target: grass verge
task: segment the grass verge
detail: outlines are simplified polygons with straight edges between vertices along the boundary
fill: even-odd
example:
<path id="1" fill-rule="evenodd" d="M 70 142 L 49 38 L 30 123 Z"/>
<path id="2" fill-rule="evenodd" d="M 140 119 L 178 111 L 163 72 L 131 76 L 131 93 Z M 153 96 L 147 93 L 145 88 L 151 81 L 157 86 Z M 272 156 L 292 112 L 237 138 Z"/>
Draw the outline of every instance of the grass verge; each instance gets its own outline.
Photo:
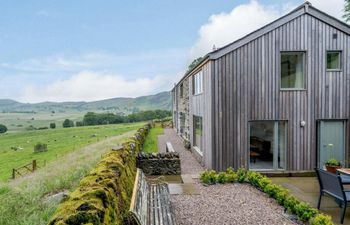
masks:
<path id="1" fill-rule="evenodd" d="M 11 133 L 0 135 L 0 181 L 8 180 L 11 176 L 13 168 L 17 168 L 32 162 L 35 158 L 40 166 L 43 165 L 44 161 L 49 162 L 60 158 L 68 153 L 72 152 L 85 146 L 133 130 L 135 130 L 143 125 L 145 123 L 134 123 L 130 124 L 107 125 L 99 126 L 92 126 L 68 128 L 64 128 L 45 130 L 39 130 L 27 132 Z M 47 144 L 48 148 L 48 152 L 34 153 L 33 151 L 34 145 L 39 142 Z"/>
<path id="2" fill-rule="evenodd" d="M 158 151 L 158 136 L 164 133 L 164 129 L 159 125 L 156 125 L 156 127 L 152 128 L 147 136 L 145 140 L 143 151 L 146 153 L 157 153 Z"/>

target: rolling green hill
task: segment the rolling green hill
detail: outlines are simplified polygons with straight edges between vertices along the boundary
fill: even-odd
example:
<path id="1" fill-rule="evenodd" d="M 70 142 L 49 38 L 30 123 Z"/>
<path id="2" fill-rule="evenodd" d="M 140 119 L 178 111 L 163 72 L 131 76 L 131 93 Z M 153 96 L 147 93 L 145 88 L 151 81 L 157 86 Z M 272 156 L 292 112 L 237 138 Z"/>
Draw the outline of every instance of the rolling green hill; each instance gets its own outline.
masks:
<path id="1" fill-rule="evenodd" d="M 127 114 L 143 110 L 164 109 L 171 110 L 171 96 L 170 92 L 162 92 L 155 95 L 145 96 L 134 98 L 116 98 L 97 101 L 91 102 L 46 102 L 33 104 L 27 103 L 22 103 L 15 101 L 7 99 L 0 99 L 0 112 L 39 112 L 68 112 L 72 113 L 77 112 L 85 112 L 89 111 L 100 112 L 106 112 L 123 113 Z"/>

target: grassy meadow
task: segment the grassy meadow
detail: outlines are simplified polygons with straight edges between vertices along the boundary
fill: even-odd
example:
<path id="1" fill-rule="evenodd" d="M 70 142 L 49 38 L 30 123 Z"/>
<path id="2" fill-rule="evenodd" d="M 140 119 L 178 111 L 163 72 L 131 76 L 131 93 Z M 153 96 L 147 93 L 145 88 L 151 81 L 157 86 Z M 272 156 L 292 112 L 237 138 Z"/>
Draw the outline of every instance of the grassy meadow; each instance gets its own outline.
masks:
<path id="1" fill-rule="evenodd" d="M 143 151 L 147 153 L 157 153 L 158 151 L 158 136 L 164 133 L 164 129 L 159 125 L 157 125 L 157 126 L 151 129 L 149 134 L 147 136 L 145 140 L 144 147 Z"/>
<path id="2" fill-rule="evenodd" d="M 128 124 L 82 127 L 36 131 L 5 134 L 0 136 L 0 179 L 0 222 L 1 225 L 43 225 L 47 223 L 59 204 L 62 193 L 69 193 L 77 187 L 81 179 L 96 165 L 103 155 L 109 151 L 113 146 L 118 146 L 134 134 L 144 123 L 135 123 L 133 124 Z M 29 162 L 33 159 L 46 160 L 47 162 L 46 166 L 29 175 L 13 180 L 7 181 L 12 168 Z M 33 153 L 33 146 L 38 140 L 48 144 L 48 151 L 41 153 Z M 21 146 L 24 150 L 14 151 L 9 148 L 14 145 Z"/>
<path id="3" fill-rule="evenodd" d="M 77 150 L 84 146 L 104 140 L 110 137 L 119 135 L 136 129 L 142 126 L 143 123 L 135 123 L 131 124 L 125 124 L 81 127 L 67 128 L 60 128 L 45 130 L 40 130 L 20 132 L 0 134 L 0 181 L 6 181 L 11 177 L 12 169 L 20 167 L 32 162 L 33 159 L 37 160 L 39 166 L 61 158 L 68 153 Z M 34 145 L 39 142 L 44 143 L 48 145 L 48 152 L 34 153 L 33 151 Z M 10 148 L 16 148 L 19 150 L 14 150 Z"/>
<path id="4" fill-rule="evenodd" d="M 9 133 L 25 131 L 30 125 L 37 128 L 42 127 L 49 127 L 50 123 L 56 123 L 56 128 L 62 128 L 63 121 L 66 119 L 70 119 L 74 121 L 81 121 L 83 118 L 83 113 L 55 112 L 56 113 L 40 112 L 36 113 L 0 113 L 0 124 L 4 124 L 8 129 Z"/>

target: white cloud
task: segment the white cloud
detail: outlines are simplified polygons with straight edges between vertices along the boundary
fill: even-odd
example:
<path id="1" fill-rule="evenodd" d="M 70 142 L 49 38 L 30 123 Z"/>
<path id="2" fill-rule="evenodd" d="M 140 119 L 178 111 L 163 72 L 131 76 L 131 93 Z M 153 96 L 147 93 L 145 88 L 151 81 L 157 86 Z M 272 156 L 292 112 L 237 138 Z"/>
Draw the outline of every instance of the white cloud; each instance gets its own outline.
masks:
<path id="1" fill-rule="evenodd" d="M 152 78 L 139 78 L 132 80 L 127 80 L 123 76 L 98 72 L 92 72 L 86 71 L 74 75 L 67 79 L 57 81 L 44 87 L 36 86 L 27 87 L 24 91 L 20 100 L 24 102 L 60 101 L 89 101 L 120 97 L 135 97 L 145 95 L 153 94 L 161 91 L 170 90 L 172 84 L 179 79 L 180 73 L 176 76 L 156 76 Z"/>
<path id="2" fill-rule="evenodd" d="M 344 13 L 344 7 L 345 3 L 344 0 L 309 0 L 312 5 L 320 10 L 325 12 L 332 16 L 342 20 L 342 16 Z"/>
<path id="3" fill-rule="evenodd" d="M 191 52 L 191 59 L 202 56 L 211 51 L 214 45 L 218 48 L 228 44 L 265 25 L 296 8 L 296 7 L 303 2 L 296 3 L 295 1 L 283 1 L 283 3 L 272 5 L 263 5 L 256 0 L 252 0 L 248 3 L 239 5 L 232 9 L 230 12 L 226 13 L 215 14 L 210 17 L 207 23 L 202 26 L 199 31 L 199 37 Z M 323 11 L 324 11 L 337 18 L 341 18 L 343 12 L 344 0 L 312 0 L 311 3 L 316 7 Z"/>
<path id="4" fill-rule="evenodd" d="M 193 58 L 196 57 L 201 56 L 212 50 L 213 44 L 217 47 L 221 47 L 231 42 L 236 40 L 270 22 L 279 17 L 281 13 L 276 6 L 266 6 L 259 4 L 257 0 L 253 0 L 246 4 L 242 4 L 232 9 L 232 11 L 228 13 L 222 13 L 211 16 L 208 22 L 201 27 L 199 31 L 199 38 L 192 50 L 191 54 Z"/>

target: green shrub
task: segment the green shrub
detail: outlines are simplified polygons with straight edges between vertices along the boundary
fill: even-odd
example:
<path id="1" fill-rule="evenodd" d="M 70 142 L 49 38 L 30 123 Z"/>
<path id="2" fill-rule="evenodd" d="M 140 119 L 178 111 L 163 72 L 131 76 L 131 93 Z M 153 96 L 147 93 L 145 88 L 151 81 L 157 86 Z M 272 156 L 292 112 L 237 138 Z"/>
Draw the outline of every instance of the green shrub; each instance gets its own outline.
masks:
<path id="1" fill-rule="evenodd" d="M 42 143 L 38 142 L 40 143 L 35 144 L 34 147 L 34 152 L 37 153 L 42 152 L 46 152 L 48 150 L 47 145 L 48 144 Z"/>
<path id="2" fill-rule="evenodd" d="M 272 182 L 268 177 L 264 176 L 258 181 L 258 188 L 259 186 L 261 190 L 265 190 L 263 189 L 268 185 L 272 183 Z"/>
<path id="3" fill-rule="evenodd" d="M 266 193 L 271 197 L 274 198 L 276 198 L 277 193 L 282 191 L 285 189 L 281 186 L 276 184 L 269 183 L 271 184 L 266 185 L 264 189 L 262 190 Z"/>
<path id="4" fill-rule="evenodd" d="M 294 196 L 290 195 L 289 196 L 288 195 L 284 201 L 284 207 L 290 212 L 294 214 L 296 213 L 296 205 L 300 203 L 299 202 Z"/>
<path id="5" fill-rule="evenodd" d="M 300 203 L 295 206 L 296 215 L 297 215 L 299 220 L 306 222 L 307 221 L 316 215 L 317 211 L 317 210 L 311 207 L 310 206 L 310 205 L 304 202 L 298 202 Z"/>
<path id="6" fill-rule="evenodd" d="M 216 182 L 222 184 L 226 183 L 227 181 L 226 173 L 225 172 L 221 172 L 217 174 L 216 177 Z"/>
<path id="7" fill-rule="evenodd" d="M 284 203 L 287 198 L 289 195 L 289 194 L 288 190 L 284 189 L 276 193 L 276 200 L 280 205 L 284 206 Z"/>
<path id="8" fill-rule="evenodd" d="M 237 175 L 237 181 L 240 183 L 244 182 L 246 180 L 247 174 L 247 170 L 244 168 L 240 168 L 239 170 L 238 168 Z"/>
<path id="9" fill-rule="evenodd" d="M 237 175 L 232 168 L 233 167 L 229 167 L 226 171 L 226 181 L 229 183 L 234 183 L 237 179 Z"/>
<path id="10" fill-rule="evenodd" d="M 55 129 L 56 127 L 56 123 L 50 123 L 50 127 L 51 129 Z"/>
<path id="11" fill-rule="evenodd" d="M 317 214 L 315 217 L 311 218 L 310 223 L 310 225 L 334 225 L 330 216 L 322 214 Z"/>
<path id="12" fill-rule="evenodd" d="M 200 180 L 202 183 L 209 184 L 215 184 L 217 179 L 217 175 L 216 171 L 213 170 L 209 171 L 207 170 L 203 172 L 200 175 Z"/>
<path id="13" fill-rule="evenodd" d="M 251 184 L 256 187 L 261 187 L 259 186 L 259 182 L 263 177 L 263 175 L 257 172 L 249 171 L 247 174 L 247 178 L 250 183 Z"/>

